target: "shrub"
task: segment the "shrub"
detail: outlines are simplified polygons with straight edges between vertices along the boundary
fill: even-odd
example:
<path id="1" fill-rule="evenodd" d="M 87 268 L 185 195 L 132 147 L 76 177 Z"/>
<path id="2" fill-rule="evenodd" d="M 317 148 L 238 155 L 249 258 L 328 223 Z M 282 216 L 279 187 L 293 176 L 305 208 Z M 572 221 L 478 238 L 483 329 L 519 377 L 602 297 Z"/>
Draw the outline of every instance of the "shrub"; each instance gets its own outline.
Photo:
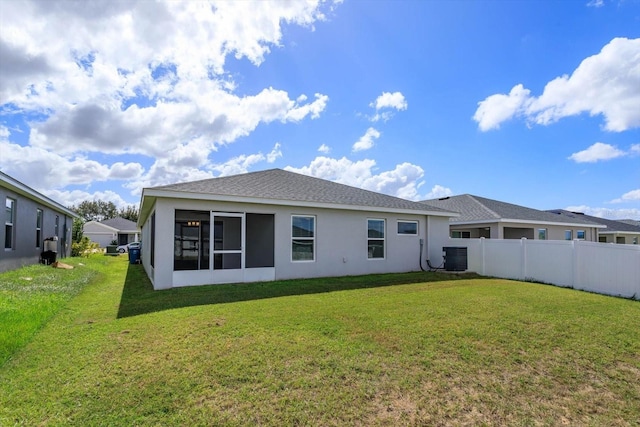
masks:
<path id="1" fill-rule="evenodd" d="M 87 256 L 95 250 L 99 249 L 99 244 L 91 241 L 88 237 L 85 236 L 81 238 L 80 242 L 72 242 L 71 255 L 72 257 Z"/>

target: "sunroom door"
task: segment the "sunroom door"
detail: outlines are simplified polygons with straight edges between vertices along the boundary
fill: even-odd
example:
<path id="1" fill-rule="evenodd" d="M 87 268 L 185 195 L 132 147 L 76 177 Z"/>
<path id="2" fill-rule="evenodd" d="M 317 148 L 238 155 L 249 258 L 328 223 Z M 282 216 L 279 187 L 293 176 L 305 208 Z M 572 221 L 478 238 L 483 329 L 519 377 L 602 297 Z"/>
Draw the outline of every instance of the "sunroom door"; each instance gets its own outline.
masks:
<path id="1" fill-rule="evenodd" d="M 244 228 L 244 214 L 240 213 L 222 213 L 212 212 L 213 235 L 212 262 L 214 283 L 220 283 L 239 282 L 244 280 L 245 257 L 244 252 L 244 243 L 245 239 Z"/>

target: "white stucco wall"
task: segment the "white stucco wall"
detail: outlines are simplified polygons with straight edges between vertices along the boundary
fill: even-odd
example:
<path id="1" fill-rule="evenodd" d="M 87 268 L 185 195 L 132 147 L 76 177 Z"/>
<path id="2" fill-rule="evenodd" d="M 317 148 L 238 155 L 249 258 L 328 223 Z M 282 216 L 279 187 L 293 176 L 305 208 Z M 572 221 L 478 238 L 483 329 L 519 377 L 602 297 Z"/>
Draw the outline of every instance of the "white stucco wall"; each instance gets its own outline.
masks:
<path id="1" fill-rule="evenodd" d="M 143 227 L 142 262 L 156 289 L 170 288 L 187 277 L 192 277 L 196 284 L 216 283 L 215 271 L 173 272 L 174 218 L 176 209 L 270 214 L 274 214 L 275 242 L 274 269 L 273 280 L 286 279 L 367 274 L 374 273 L 420 271 L 419 259 L 420 239 L 426 239 L 422 265 L 428 256 L 442 258 L 442 247 L 448 239 L 448 217 L 429 217 L 413 214 L 399 214 L 295 207 L 191 200 L 166 199 L 158 198 L 156 202 L 155 266 L 151 268 L 149 260 L 150 228 L 150 215 Z M 291 215 L 314 215 L 316 219 L 316 256 L 313 262 L 291 262 Z M 367 259 L 367 218 L 386 219 L 385 259 Z M 397 235 L 397 220 L 418 221 L 418 235 Z"/>
<path id="2" fill-rule="evenodd" d="M 110 228 L 96 222 L 86 222 L 83 227 L 83 235 L 89 238 L 93 242 L 98 243 L 101 247 L 105 247 L 108 245 L 110 245 L 113 240 L 117 240 L 117 232 Z"/>

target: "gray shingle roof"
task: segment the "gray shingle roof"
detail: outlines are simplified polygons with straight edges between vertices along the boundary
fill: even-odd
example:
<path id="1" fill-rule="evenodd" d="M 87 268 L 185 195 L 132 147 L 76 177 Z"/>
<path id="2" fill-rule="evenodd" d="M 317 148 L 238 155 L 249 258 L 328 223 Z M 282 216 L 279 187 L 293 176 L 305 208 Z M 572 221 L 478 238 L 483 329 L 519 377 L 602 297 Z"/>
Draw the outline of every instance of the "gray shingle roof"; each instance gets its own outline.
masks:
<path id="1" fill-rule="evenodd" d="M 550 210 L 548 212 L 565 217 L 573 219 L 578 218 L 583 218 L 586 220 L 603 225 L 607 227 L 605 230 L 600 230 L 600 233 L 614 232 L 635 233 L 640 234 L 640 226 L 635 225 L 621 221 L 612 220 L 603 218 L 596 217 L 577 212 L 573 212 L 560 209 Z"/>
<path id="2" fill-rule="evenodd" d="M 138 228 L 136 223 L 127 219 L 120 217 L 115 218 L 109 219 L 101 221 L 101 225 L 102 224 L 112 227 L 120 231 L 137 231 Z"/>
<path id="3" fill-rule="evenodd" d="M 148 190 L 171 191 L 198 194 L 202 194 L 268 200 L 276 203 L 280 201 L 360 207 L 405 210 L 409 210 L 433 213 L 439 213 L 447 217 L 450 212 L 445 209 L 429 206 L 419 203 L 318 178 L 279 169 L 261 171 L 190 182 L 153 187 Z"/>
<path id="4" fill-rule="evenodd" d="M 463 223 L 487 221 L 487 222 L 503 220 L 515 220 L 525 222 L 529 222 L 533 221 L 538 222 L 581 224 L 593 226 L 596 224 L 584 218 L 570 218 L 548 212 L 490 199 L 468 194 L 464 194 L 445 198 L 427 200 L 420 202 L 428 205 L 460 213 L 460 217 L 450 219 L 452 223 Z"/>

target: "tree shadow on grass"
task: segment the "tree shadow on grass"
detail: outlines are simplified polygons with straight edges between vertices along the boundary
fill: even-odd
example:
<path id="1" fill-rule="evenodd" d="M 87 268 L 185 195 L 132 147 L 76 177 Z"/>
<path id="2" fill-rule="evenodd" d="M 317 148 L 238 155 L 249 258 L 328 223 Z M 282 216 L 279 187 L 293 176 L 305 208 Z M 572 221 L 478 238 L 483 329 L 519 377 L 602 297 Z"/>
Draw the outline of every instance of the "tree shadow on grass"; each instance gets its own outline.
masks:
<path id="1" fill-rule="evenodd" d="M 156 312 L 170 309 L 212 304 L 229 303 L 261 299 L 358 289 L 371 288 L 405 284 L 476 278 L 481 277 L 471 273 L 460 274 L 456 273 L 420 272 L 320 278 L 248 283 L 211 285 L 175 288 L 166 290 L 154 291 L 151 283 L 141 265 L 129 265 L 122 294 L 117 317 L 121 318 Z"/>

